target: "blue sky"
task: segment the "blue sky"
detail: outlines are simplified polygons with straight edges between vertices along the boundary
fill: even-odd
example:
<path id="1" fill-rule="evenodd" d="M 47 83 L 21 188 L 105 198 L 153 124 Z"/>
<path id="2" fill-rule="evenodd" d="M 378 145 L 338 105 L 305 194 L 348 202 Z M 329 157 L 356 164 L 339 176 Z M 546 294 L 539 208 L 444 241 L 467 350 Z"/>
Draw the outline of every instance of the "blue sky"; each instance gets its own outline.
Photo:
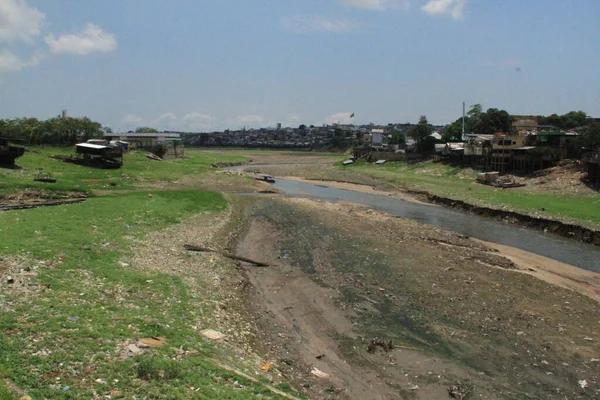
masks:
<path id="1" fill-rule="evenodd" d="M 46 120 L 66 108 L 70 116 L 87 116 L 119 131 L 142 125 L 190 131 L 267 126 L 280 122 L 285 126 L 346 122 L 353 111 L 356 123 L 416 122 L 422 114 L 434 123 L 448 123 L 460 117 L 462 102 L 504 109 L 513 114 L 546 114 L 580 110 L 600 118 L 600 0 L 168 0 L 0 0 L 0 118 L 31 116 Z"/>

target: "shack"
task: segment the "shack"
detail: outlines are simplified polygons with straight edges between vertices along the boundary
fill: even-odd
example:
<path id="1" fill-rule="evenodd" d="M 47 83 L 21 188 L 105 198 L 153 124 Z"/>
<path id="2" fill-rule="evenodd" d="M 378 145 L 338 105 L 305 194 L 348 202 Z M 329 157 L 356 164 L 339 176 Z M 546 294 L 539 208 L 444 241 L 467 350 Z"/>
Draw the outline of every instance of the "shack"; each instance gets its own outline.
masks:
<path id="1" fill-rule="evenodd" d="M 109 169 L 122 167 L 123 161 L 123 151 L 121 146 L 116 146 L 91 143 L 80 143 L 76 145 L 76 157 L 65 159 L 68 162 L 72 162 L 76 164 Z"/>
<path id="2" fill-rule="evenodd" d="M 160 158 L 180 158 L 184 157 L 184 146 L 179 133 L 164 132 L 156 133 L 131 133 L 121 133 L 106 135 L 106 140 L 117 141 L 123 143 L 127 143 L 128 150 L 143 150 L 151 152 L 154 152 L 158 146 L 162 146 L 165 152 Z"/>

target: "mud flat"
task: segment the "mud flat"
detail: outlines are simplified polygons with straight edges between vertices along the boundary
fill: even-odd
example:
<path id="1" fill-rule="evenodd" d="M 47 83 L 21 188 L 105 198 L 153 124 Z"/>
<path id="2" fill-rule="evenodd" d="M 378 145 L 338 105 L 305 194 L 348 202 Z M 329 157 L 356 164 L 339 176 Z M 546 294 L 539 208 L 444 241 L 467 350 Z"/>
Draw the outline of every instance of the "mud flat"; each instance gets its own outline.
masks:
<path id="1" fill-rule="evenodd" d="M 302 199 L 272 197 L 256 199 L 246 210 L 243 227 L 236 240 L 238 255 L 269 262 L 270 268 L 242 267 L 247 279 L 246 304 L 262 339 L 255 344 L 273 360 L 278 371 L 304 389 L 309 398 L 412 399 L 451 398 L 449 392 L 466 394 L 467 398 L 506 398 L 587 399 L 599 395 L 599 303 L 594 298 L 599 276 L 572 268 L 566 271 L 562 265 L 550 265 L 543 259 L 504 247 L 491 249 L 488 245 L 457 234 L 402 218 L 398 218 L 360 206 Z M 583 286 L 591 286 L 590 290 L 578 293 Z"/>

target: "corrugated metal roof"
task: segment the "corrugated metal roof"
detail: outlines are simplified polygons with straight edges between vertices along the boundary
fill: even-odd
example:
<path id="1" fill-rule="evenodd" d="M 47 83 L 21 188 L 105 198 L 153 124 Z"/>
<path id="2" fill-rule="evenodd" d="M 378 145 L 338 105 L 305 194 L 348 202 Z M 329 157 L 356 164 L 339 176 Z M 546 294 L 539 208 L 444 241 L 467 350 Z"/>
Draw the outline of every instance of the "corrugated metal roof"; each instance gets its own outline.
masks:
<path id="1" fill-rule="evenodd" d="M 89 143 L 80 143 L 75 145 L 78 147 L 82 147 L 85 148 L 96 149 L 96 150 L 108 148 L 109 147 L 104 145 L 100 145 Z"/>
<path id="2" fill-rule="evenodd" d="M 176 138 L 180 138 L 180 134 L 178 133 L 119 133 L 115 134 L 108 134 L 104 136 L 113 137 L 120 137 L 135 138 L 137 137 L 142 138 L 155 137 Z"/>

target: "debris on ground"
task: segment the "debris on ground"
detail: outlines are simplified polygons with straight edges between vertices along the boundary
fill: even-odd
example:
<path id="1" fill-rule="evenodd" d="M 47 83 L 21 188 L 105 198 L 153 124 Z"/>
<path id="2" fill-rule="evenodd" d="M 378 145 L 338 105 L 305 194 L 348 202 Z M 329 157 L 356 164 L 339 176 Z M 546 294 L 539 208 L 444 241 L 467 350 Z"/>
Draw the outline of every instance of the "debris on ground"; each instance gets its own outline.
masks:
<path id="1" fill-rule="evenodd" d="M 331 375 L 320 370 L 315 367 L 313 367 L 312 371 L 311 369 L 311 374 L 320 378 L 327 378 Z"/>
<path id="2" fill-rule="evenodd" d="M 184 248 L 189 251 L 202 252 L 209 252 L 218 254 L 233 260 L 240 261 L 252 264 L 256 266 L 267 267 L 269 266 L 269 264 L 244 257 L 234 255 L 229 253 L 223 252 L 209 248 L 199 246 L 189 245 L 185 244 Z"/>
<path id="3" fill-rule="evenodd" d="M 208 339 L 217 341 L 223 339 L 226 335 L 220 332 L 211 329 L 207 329 L 200 332 L 202 336 Z"/>
<path id="4" fill-rule="evenodd" d="M 379 338 L 375 338 L 371 339 L 369 344 L 367 347 L 367 351 L 370 353 L 374 353 L 377 349 L 379 346 L 384 352 L 388 352 L 394 348 L 392 341 L 392 340 L 387 341 Z"/>
<path id="5" fill-rule="evenodd" d="M 147 155 L 146 153 L 146 157 L 151 160 L 159 161 L 163 161 L 163 159 L 159 157 L 152 153 L 148 153 Z"/>
<path id="6" fill-rule="evenodd" d="M 459 383 L 458 384 L 452 385 L 448 387 L 448 393 L 450 397 L 451 398 L 459 400 L 465 400 L 470 396 L 471 392 L 470 388 L 463 386 Z"/>
<path id="7" fill-rule="evenodd" d="M 268 372 L 270 370 L 274 363 L 272 362 L 268 362 L 261 366 L 261 370 L 264 371 Z"/>
<path id="8" fill-rule="evenodd" d="M 139 342 L 138 346 L 144 347 L 144 346 L 152 348 L 163 346 L 167 341 L 167 339 L 163 337 L 152 337 L 148 338 L 143 338 L 139 340 Z"/>

